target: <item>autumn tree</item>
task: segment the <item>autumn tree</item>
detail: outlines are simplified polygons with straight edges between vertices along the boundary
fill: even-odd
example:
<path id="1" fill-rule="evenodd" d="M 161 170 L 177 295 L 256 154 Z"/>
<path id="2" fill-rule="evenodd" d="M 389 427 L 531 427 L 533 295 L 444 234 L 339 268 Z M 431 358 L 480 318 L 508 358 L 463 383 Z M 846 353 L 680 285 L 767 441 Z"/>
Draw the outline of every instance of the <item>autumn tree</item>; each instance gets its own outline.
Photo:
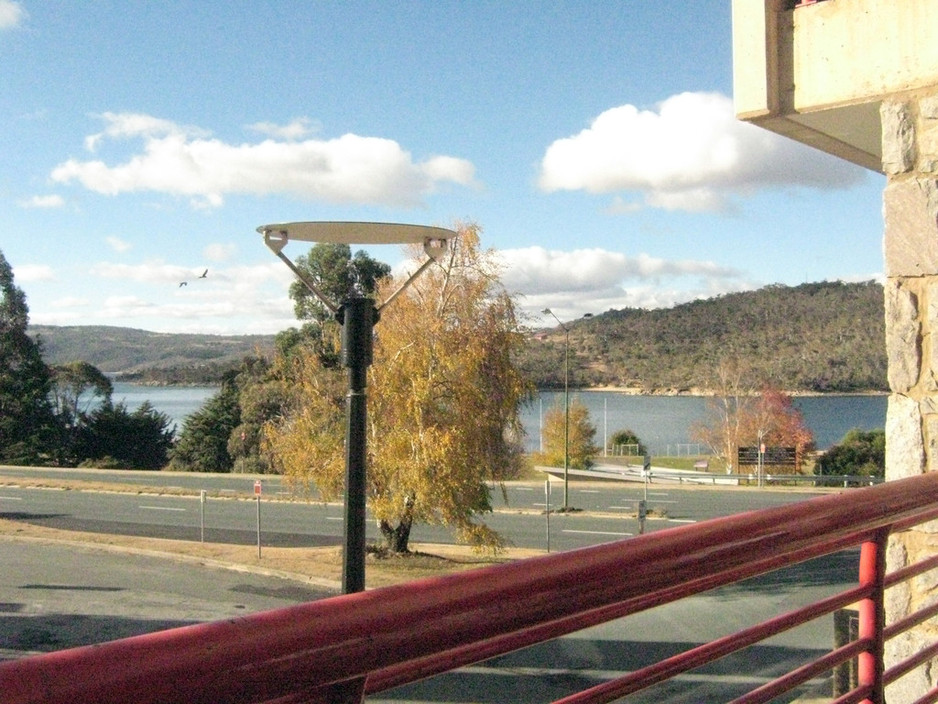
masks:
<path id="1" fill-rule="evenodd" d="M 520 408 L 530 388 L 513 361 L 524 340 L 512 296 L 501 286 L 494 252 L 481 250 L 477 226 L 462 226 L 446 254 L 426 271 L 407 291 L 382 310 L 368 381 L 368 501 L 389 550 L 406 553 L 412 525 L 422 522 L 453 527 L 461 539 L 473 545 L 498 548 L 502 539 L 477 517 L 491 510 L 488 480 L 497 482 L 515 475 L 522 456 Z M 325 500 L 340 496 L 343 488 L 345 407 L 341 372 L 324 367 L 315 354 L 298 355 L 294 404 L 281 420 L 268 426 L 267 447 L 288 476 L 315 484 Z M 384 301 L 397 284 L 388 278 L 378 286 L 378 299 Z M 414 266 L 422 256 L 422 250 L 414 253 Z"/>
<path id="2" fill-rule="evenodd" d="M 567 414 L 562 401 L 555 404 L 544 414 L 543 425 L 543 452 L 535 454 L 535 461 L 546 466 L 564 467 L 565 450 L 568 455 L 568 468 L 585 469 L 593 465 L 592 459 L 600 449 L 595 444 L 594 440 L 597 431 L 590 418 L 588 408 L 575 396 L 569 403 L 569 432 L 567 432 Z"/>
<path id="3" fill-rule="evenodd" d="M 774 388 L 766 387 L 756 393 L 748 383 L 745 369 L 733 363 L 723 362 L 718 371 L 719 391 L 709 400 L 707 418 L 691 427 L 692 438 L 708 445 L 713 453 L 725 461 L 727 467 L 739 471 L 737 464 L 737 452 L 740 447 L 764 445 L 771 446 L 794 447 L 796 452 L 796 469 L 802 466 L 807 452 L 813 448 L 813 434 L 807 426 L 801 413 L 794 405 L 790 396 Z"/>
<path id="4" fill-rule="evenodd" d="M 713 381 L 714 394 L 707 400 L 705 419 L 692 425 L 690 431 L 691 438 L 708 446 L 713 454 L 724 461 L 728 471 L 736 466 L 738 448 L 750 441 L 744 439 L 744 419 L 749 416 L 756 392 L 748 379 L 748 368 L 735 359 L 724 359 L 717 366 Z"/>

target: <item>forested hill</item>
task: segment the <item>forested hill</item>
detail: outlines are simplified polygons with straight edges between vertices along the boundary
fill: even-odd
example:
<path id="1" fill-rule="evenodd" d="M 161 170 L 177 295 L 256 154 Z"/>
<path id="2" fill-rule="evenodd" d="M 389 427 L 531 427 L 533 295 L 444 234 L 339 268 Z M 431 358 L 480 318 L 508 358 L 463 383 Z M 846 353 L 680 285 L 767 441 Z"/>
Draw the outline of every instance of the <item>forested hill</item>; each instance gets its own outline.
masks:
<path id="1" fill-rule="evenodd" d="M 829 282 L 790 287 L 775 285 L 755 291 L 725 295 L 661 310 L 626 309 L 569 322 L 571 387 L 614 386 L 661 392 L 679 392 L 717 388 L 716 375 L 720 363 L 736 362 L 749 371 L 748 380 L 757 386 L 769 383 L 782 390 L 812 392 L 887 391 L 883 293 L 882 285 L 872 282 L 850 284 Z M 539 380 L 541 387 L 563 387 L 563 331 L 559 327 L 537 333 L 524 358 L 524 366 Z"/>
<path id="2" fill-rule="evenodd" d="M 273 335 L 227 336 L 200 334 L 180 334 L 151 332 L 137 329 L 107 326 L 56 326 L 37 325 L 29 327 L 29 333 L 40 340 L 46 364 L 56 365 L 74 361 L 86 361 L 106 373 L 122 379 L 163 383 L 213 383 L 219 381 L 223 372 L 236 366 L 243 357 L 258 352 L 269 353 L 273 348 Z"/>
<path id="3" fill-rule="evenodd" d="M 786 391 L 850 392 L 887 390 L 882 286 L 873 282 L 856 284 L 820 283 L 789 287 L 778 285 L 657 310 L 630 309 L 616 310 L 570 323 L 570 387 L 609 386 L 668 393 L 716 388 L 716 371 L 721 363 L 736 362 L 749 370 L 752 385 L 770 383 Z M 157 333 L 125 328 L 101 326 L 30 326 L 30 333 L 41 338 L 45 361 L 53 365 L 82 359 L 122 379 L 161 383 L 212 383 L 247 355 L 272 350 L 274 336 L 225 336 Z M 534 332 L 521 362 L 540 388 L 563 387 L 564 334 L 560 327 Z"/>

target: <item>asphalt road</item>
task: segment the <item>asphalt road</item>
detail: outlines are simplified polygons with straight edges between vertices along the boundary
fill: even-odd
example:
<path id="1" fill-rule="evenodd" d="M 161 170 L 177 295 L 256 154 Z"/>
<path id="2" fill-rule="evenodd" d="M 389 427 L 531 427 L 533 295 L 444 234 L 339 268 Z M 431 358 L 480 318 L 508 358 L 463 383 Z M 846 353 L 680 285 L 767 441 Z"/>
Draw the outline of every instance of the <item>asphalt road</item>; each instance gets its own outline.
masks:
<path id="1" fill-rule="evenodd" d="M 167 562 L 99 550 L 0 541 L 0 561 L 11 568 L 0 573 L 0 655 L 56 649 L 205 620 L 223 618 L 322 597 L 328 593 L 273 577 L 224 571 L 173 561 Z M 371 698 L 370 704 L 502 702 L 547 702 L 822 597 L 856 582 L 856 554 L 844 553 L 691 598 Z M 215 494 L 203 506 L 197 496 L 92 492 L 0 487 L 0 516 L 63 528 L 198 540 L 204 508 L 206 540 L 252 543 L 256 540 L 256 504 L 252 497 L 254 477 L 121 473 L 92 473 L 95 482 L 115 474 L 118 481 L 153 485 L 155 480 L 194 491 L 205 489 Z M 833 636 L 830 618 L 817 621 L 629 699 L 633 702 L 682 702 L 725 701 L 830 648 Z M 570 503 L 585 512 L 550 516 L 552 550 L 564 550 L 636 534 L 635 502 L 644 496 L 644 487 L 571 483 Z M 695 489 L 649 486 L 648 505 L 667 512 L 667 517 L 646 522 L 648 530 L 807 499 L 813 493 L 750 489 Z M 265 545 L 320 545 L 341 543 L 341 505 L 282 500 L 278 483 L 265 478 L 260 517 Z M 543 484 L 510 484 L 507 505 L 495 491 L 496 512 L 486 519 L 518 546 L 543 548 L 547 539 Z M 413 541 L 451 541 L 449 531 L 420 526 L 414 530 Z M 553 505 L 561 494 L 555 481 Z"/>
<path id="2" fill-rule="evenodd" d="M 0 660 L 94 643 L 195 623 L 226 619 L 330 596 L 332 592 L 282 579 L 185 562 L 156 560 L 152 557 L 88 546 L 43 544 L 0 540 L 0 617 Z"/>
<path id="3" fill-rule="evenodd" d="M 206 541 L 255 544 L 257 531 L 257 507 L 254 497 L 254 481 L 262 481 L 261 512 L 262 544 L 275 546 L 317 546 L 342 544 L 342 506 L 303 499 L 292 500 L 278 477 L 86 470 L 30 470 L 0 467 L 0 476 L 28 476 L 125 483 L 189 491 L 190 495 L 78 492 L 0 486 L 0 516 L 62 529 L 194 540 L 204 537 Z M 637 502 L 644 498 L 653 516 L 643 524 L 646 532 L 711 518 L 801 501 L 821 494 L 816 492 L 770 489 L 649 486 L 575 482 L 570 485 L 569 504 L 580 511 L 547 515 L 545 484 L 536 482 L 510 482 L 505 497 L 497 487 L 492 490 L 493 512 L 483 519 L 518 547 L 548 548 L 556 552 L 634 536 L 642 529 L 636 517 Z M 453 542 L 452 532 L 442 527 L 417 525 L 411 534 L 414 542 Z M 553 481 L 550 502 L 554 510 L 562 504 L 562 482 Z M 379 538 L 373 520 L 366 523 L 370 539 Z M 205 503 L 200 502 L 199 491 L 206 490 Z"/>

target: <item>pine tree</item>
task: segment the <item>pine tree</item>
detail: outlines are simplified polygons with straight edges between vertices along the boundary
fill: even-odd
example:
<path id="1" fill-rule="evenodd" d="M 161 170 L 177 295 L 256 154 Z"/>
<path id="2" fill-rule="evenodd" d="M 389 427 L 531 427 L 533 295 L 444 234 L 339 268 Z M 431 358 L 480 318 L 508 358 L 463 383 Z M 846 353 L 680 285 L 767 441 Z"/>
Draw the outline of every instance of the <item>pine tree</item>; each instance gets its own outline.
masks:
<path id="1" fill-rule="evenodd" d="M 60 433 L 49 397 L 52 386 L 52 372 L 42 359 L 40 345 L 27 335 L 28 309 L 24 292 L 15 286 L 12 268 L 0 251 L 0 461 L 12 464 L 49 464 L 57 458 Z"/>

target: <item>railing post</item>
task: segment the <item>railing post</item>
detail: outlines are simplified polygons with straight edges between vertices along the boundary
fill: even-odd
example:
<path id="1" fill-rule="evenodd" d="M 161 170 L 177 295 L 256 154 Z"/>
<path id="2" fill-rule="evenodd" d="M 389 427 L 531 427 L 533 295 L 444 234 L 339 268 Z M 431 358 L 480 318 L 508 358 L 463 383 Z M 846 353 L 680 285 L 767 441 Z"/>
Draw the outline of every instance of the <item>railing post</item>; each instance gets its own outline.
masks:
<path id="1" fill-rule="evenodd" d="M 884 601 L 885 563 L 886 545 L 889 533 L 888 529 L 880 529 L 874 539 L 862 544 L 859 566 L 859 585 L 874 587 L 871 596 L 860 601 L 858 607 L 858 638 L 870 640 L 869 648 L 858 655 L 858 686 L 871 686 L 871 696 L 861 704 L 884 704 L 884 638 L 885 618 Z"/>

